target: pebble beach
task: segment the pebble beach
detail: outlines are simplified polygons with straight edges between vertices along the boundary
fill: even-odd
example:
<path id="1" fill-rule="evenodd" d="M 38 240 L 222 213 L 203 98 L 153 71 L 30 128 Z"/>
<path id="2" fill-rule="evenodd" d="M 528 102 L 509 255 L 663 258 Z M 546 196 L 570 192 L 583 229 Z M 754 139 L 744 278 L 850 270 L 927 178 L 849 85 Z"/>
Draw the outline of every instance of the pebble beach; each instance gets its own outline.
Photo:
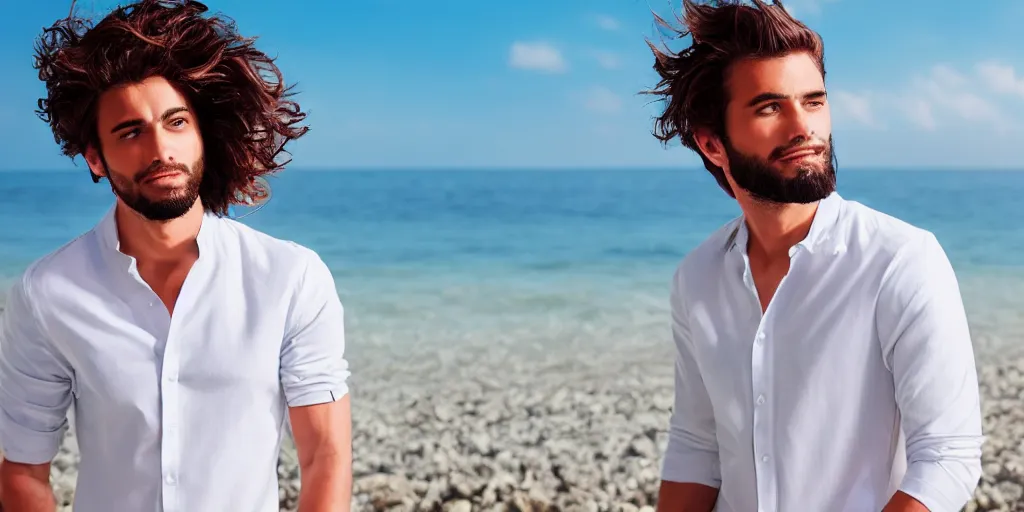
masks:
<path id="1" fill-rule="evenodd" d="M 581 358 L 579 351 L 516 351 L 510 346 L 450 351 L 396 351 L 366 360 L 353 378 L 354 452 L 354 511 L 436 511 L 509 510 L 652 511 L 657 497 L 660 462 L 672 400 L 671 366 L 664 364 L 672 354 L 661 344 L 649 343 L 627 351 L 596 351 Z M 1024 511 L 1024 357 L 978 357 L 986 436 L 983 479 L 967 511 Z M 64 512 L 71 511 L 77 457 L 73 434 L 69 435 L 53 467 L 53 481 Z M 296 511 L 299 486 L 298 466 L 293 447 L 286 438 L 279 463 L 281 511 Z"/>
<path id="2" fill-rule="evenodd" d="M 673 399 L 673 349 L 669 329 L 668 288 L 674 268 L 686 252 L 735 215 L 735 205 L 704 172 L 620 171 L 484 171 L 309 172 L 281 176 L 269 206 L 244 220 L 262 231 L 313 247 L 331 267 L 344 308 L 354 422 L 354 511 L 653 511 Z M 984 413 L 983 477 L 966 511 L 1024 512 L 1024 270 L 1024 224 L 1019 222 L 1024 173 L 957 171 L 864 171 L 843 174 L 845 196 L 936 232 L 955 267 L 971 326 Z M 0 184 L 9 200 L 0 207 L 9 229 L 0 231 L 8 255 L 0 258 L 0 281 L 18 276 L 29 262 L 86 230 L 109 208 L 109 191 L 82 180 L 25 172 Z M 71 431 L 51 468 L 60 512 L 69 512 L 77 475 L 77 444 Z M 294 449 L 286 438 L 279 460 L 281 512 L 296 512 L 300 481 Z M 986 205 L 982 208 L 951 208 L 947 205 Z M 77 201 L 50 201 L 51 197 L 76 197 Z"/>
<path id="3" fill-rule="evenodd" d="M 651 352 L 648 357 L 619 354 L 581 368 L 564 361 L 551 361 L 544 367 L 522 363 L 463 373 L 463 385 L 414 390 L 367 390 L 360 396 L 356 427 L 355 510 L 444 510 L 448 511 L 509 510 L 652 511 L 659 487 L 659 468 L 672 401 L 671 375 Z M 988 440 L 983 452 L 984 476 L 967 511 L 1024 511 L 1024 358 L 979 364 L 985 430 Z M 284 479 L 282 510 L 295 511 L 295 465 L 293 457 L 283 457 L 279 468 Z"/>

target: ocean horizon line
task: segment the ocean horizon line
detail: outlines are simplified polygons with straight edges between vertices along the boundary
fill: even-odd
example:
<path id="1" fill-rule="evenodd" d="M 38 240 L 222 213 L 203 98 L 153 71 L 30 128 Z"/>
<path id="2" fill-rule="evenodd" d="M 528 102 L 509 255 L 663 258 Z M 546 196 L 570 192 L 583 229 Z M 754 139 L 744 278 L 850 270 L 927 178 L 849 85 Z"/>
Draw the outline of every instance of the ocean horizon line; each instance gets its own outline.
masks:
<path id="1" fill-rule="evenodd" d="M 519 172 L 680 172 L 696 171 L 707 172 L 703 167 L 682 166 L 678 167 L 654 166 L 503 166 L 488 167 L 484 166 L 341 166 L 334 167 L 324 166 L 293 166 L 288 165 L 282 171 L 319 173 L 326 172 L 348 172 L 352 173 L 383 172 L 490 172 L 498 173 Z M 979 167 L 905 166 L 862 166 L 858 167 L 840 167 L 838 172 L 886 172 L 945 173 L 949 172 L 980 173 L 1013 173 L 1024 172 L 1024 167 Z M 80 168 L 45 168 L 33 169 L 11 168 L 0 168 L 0 173 L 71 173 L 88 172 L 84 166 Z"/>

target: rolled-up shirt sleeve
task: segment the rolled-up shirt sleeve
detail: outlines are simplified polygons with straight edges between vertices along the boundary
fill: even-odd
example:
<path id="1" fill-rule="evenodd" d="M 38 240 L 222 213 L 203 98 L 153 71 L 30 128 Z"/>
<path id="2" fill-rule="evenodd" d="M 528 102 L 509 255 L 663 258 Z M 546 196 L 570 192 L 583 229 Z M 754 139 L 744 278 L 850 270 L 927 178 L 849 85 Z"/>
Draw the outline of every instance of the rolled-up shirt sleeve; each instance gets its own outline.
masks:
<path id="1" fill-rule="evenodd" d="M 0 450 L 8 461 L 27 464 L 43 464 L 51 462 L 58 451 L 64 434 L 68 427 L 67 413 L 72 401 L 72 372 L 70 367 L 48 339 L 33 304 L 27 277 L 23 277 L 10 288 L 0 324 Z"/>
<path id="2" fill-rule="evenodd" d="M 670 301 L 673 339 L 676 349 L 674 397 L 673 411 L 670 418 L 668 442 L 662 465 L 662 479 L 666 481 L 696 483 L 718 488 L 721 484 L 721 477 L 715 421 L 711 402 L 698 366 L 690 332 L 689 315 L 684 294 L 685 288 L 681 268 L 676 274 L 672 288 Z"/>
<path id="3" fill-rule="evenodd" d="M 893 374 L 897 401 L 906 438 L 907 469 L 899 489 L 921 502 L 932 512 L 958 512 L 971 498 L 982 474 L 981 456 L 983 441 L 979 388 L 972 342 L 957 280 L 948 258 L 934 235 L 927 233 L 920 239 L 907 244 L 899 251 L 884 278 L 879 297 L 877 321 L 886 364 Z"/>
<path id="4" fill-rule="evenodd" d="M 304 406 L 330 402 L 340 399 L 348 393 L 349 366 L 345 354 L 344 311 L 330 270 L 318 255 L 308 250 L 306 268 L 299 282 L 289 317 L 289 323 L 282 345 L 280 370 L 282 386 L 288 406 Z"/>

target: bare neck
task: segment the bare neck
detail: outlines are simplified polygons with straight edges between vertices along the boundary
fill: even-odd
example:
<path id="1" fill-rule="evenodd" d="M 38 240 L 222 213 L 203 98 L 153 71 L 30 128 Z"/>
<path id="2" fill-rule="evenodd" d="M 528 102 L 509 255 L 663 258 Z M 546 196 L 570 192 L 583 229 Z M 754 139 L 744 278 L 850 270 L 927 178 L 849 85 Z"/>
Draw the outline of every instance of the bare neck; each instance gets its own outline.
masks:
<path id="1" fill-rule="evenodd" d="M 806 238 L 809 232 L 818 208 L 818 202 L 807 204 L 770 204 L 755 200 L 745 195 L 741 195 L 736 198 L 743 212 L 750 236 L 747 249 L 751 257 L 772 261 L 789 258 L 789 249 Z"/>
<path id="2" fill-rule="evenodd" d="M 121 252 L 135 258 L 142 264 L 152 263 L 169 264 L 196 257 L 198 253 L 197 237 L 203 220 L 204 210 L 199 200 L 184 216 L 168 221 L 151 221 L 142 216 L 118 200 L 116 211 L 116 221 Z"/>

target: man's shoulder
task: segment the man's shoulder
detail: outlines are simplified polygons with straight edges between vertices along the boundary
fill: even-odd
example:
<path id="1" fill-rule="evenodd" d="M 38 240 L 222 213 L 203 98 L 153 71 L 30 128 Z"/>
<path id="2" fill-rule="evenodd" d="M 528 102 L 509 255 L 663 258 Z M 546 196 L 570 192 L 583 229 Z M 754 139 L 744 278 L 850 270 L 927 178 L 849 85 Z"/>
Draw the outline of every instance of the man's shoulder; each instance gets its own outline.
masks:
<path id="1" fill-rule="evenodd" d="M 314 250 L 298 242 L 272 235 L 236 220 L 224 217 L 219 220 L 221 227 L 231 233 L 242 250 L 242 256 L 263 260 L 268 260 L 276 265 L 285 264 L 305 265 L 313 258 L 320 258 Z"/>
<path id="2" fill-rule="evenodd" d="M 293 319 L 308 312 L 307 308 L 298 306 L 302 304 L 316 308 L 332 295 L 337 298 L 337 291 L 334 278 L 329 267 L 322 257 L 313 249 L 295 241 L 277 237 L 232 219 L 221 218 L 221 228 L 232 232 L 234 240 L 237 244 L 247 280 L 257 282 L 264 290 L 279 293 L 291 304 L 288 310 L 289 318 Z"/>
<path id="3" fill-rule="evenodd" d="M 844 200 L 846 223 L 846 243 L 868 249 L 863 252 L 883 258 L 893 259 L 902 251 L 912 248 L 942 249 L 936 237 L 930 230 L 894 215 L 853 200 Z"/>
<path id="4" fill-rule="evenodd" d="M 674 280 L 676 286 L 680 286 L 683 281 L 688 281 L 698 278 L 716 274 L 722 271 L 726 253 L 734 246 L 743 221 L 742 216 L 738 216 L 726 223 L 715 231 L 687 253 L 678 264 L 676 268 Z"/>
<path id="5" fill-rule="evenodd" d="M 100 241 L 95 227 L 30 262 L 12 285 L 27 295 L 32 296 L 34 300 L 39 300 L 39 294 L 45 294 L 58 288 L 65 289 L 73 282 L 85 276 L 94 276 Z"/>
<path id="6" fill-rule="evenodd" d="M 221 229 L 230 233 L 238 249 L 237 256 L 248 274 L 268 275 L 268 282 L 287 284 L 289 287 L 301 285 L 310 273 L 319 275 L 328 272 L 326 264 L 315 250 L 301 243 L 272 235 L 230 218 L 220 218 Z"/>

